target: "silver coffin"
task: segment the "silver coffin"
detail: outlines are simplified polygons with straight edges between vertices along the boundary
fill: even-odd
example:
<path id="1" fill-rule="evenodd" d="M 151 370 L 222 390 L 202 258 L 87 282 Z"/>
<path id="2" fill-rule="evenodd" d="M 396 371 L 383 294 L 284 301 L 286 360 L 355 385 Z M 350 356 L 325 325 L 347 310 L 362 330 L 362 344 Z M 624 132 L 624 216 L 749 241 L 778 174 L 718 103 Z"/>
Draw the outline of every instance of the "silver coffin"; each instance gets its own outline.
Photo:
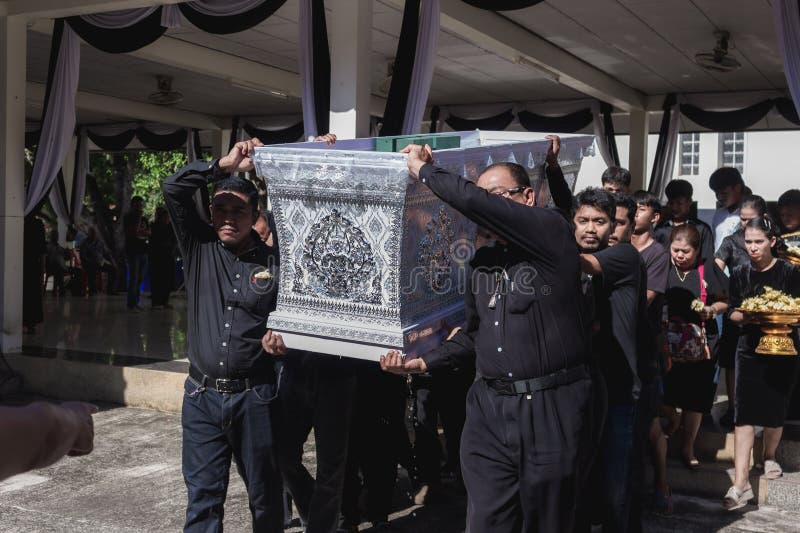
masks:
<path id="1" fill-rule="evenodd" d="M 283 336 L 288 348 L 373 360 L 395 348 L 413 357 L 438 345 L 452 328 L 464 322 L 462 292 L 465 282 L 465 268 L 473 252 L 474 225 L 435 196 L 426 186 L 409 178 L 404 154 L 375 152 L 376 138 L 341 141 L 331 148 L 322 143 L 303 143 L 256 148 L 256 173 L 265 179 L 276 223 L 280 253 L 280 270 L 277 309 L 270 315 L 267 326 Z M 452 134 L 461 136 L 461 148 L 435 151 L 436 164 L 473 180 L 492 162 L 515 161 L 528 169 L 539 199 L 546 203 L 548 196 L 541 170 L 550 141 L 525 133 L 476 131 Z M 593 136 L 564 136 L 560 160 L 569 183 L 573 186 L 584 155 L 592 150 Z"/>

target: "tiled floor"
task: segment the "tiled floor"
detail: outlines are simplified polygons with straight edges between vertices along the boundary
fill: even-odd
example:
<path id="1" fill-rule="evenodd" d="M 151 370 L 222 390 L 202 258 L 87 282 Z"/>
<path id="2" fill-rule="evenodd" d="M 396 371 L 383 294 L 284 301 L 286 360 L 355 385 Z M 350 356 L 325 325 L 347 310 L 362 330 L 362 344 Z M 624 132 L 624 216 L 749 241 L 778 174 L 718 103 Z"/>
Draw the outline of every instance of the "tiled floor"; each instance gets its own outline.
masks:
<path id="1" fill-rule="evenodd" d="M 133 313 L 127 310 L 125 295 L 96 295 L 90 298 L 69 296 L 57 297 L 48 294 L 44 300 L 45 321 L 37 327 L 37 334 L 27 334 L 22 338 L 26 353 L 31 353 L 40 349 L 91 354 L 102 357 L 113 364 L 115 357 L 125 356 L 134 363 L 179 360 L 187 357 L 186 335 L 186 299 L 181 293 L 170 299 L 174 309 L 150 309 L 148 298 L 143 294 L 142 303 L 145 307 L 141 313 Z"/>

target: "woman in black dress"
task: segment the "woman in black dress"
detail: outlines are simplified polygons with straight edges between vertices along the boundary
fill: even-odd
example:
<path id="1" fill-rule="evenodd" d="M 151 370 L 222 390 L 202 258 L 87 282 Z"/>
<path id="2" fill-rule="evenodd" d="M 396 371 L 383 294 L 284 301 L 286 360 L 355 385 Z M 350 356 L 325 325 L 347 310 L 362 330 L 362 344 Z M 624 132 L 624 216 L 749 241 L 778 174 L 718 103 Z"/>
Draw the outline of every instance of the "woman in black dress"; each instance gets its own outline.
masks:
<path id="1" fill-rule="evenodd" d="M 737 266 L 750 264 L 750 258 L 745 247 L 744 238 L 744 229 L 747 222 L 756 218 L 767 216 L 768 211 L 766 202 L 761 196 L 749 195 L 742 200 L 740 211 L 741 227 L 733 234 L 725 237 L 715 255 L 715 261 L 720 268 L 727 271 L 730 275 Z M 721 338 L 719 342 L 717 357 L 718 365 L 725 370 L 725 376 L 726 392 L 728 396 L 728 408 L 719 421 L 720 425 L 726 428 L 732 428 L 734 419 L 735 391 L 735 356 L 740 330 L 739 326 L 730 322 L 728 318 L 724 315 L 723 320 Z"/>
<path id="2" fill-rule="evenodd" d="M 716 316 L 727 311 L 728 285 L 727 278 L 712 258 L 700 258 L 700 234 L 693 224 L 677 226 L 672 232 L 670 240 L 671 263 L 665 296 L 669 321 L 690 323 L 705 327 L 709 351 L 713 355 L 718 333 Z M 715 364 L 714 358 L 692 361 L 676 360 L 677 353 L 672 353 L 672 364 L 664 379 L 664 405 L 671 422 L 667 435 L 674 433 L 681 421 L 684 429 L 682 456 L 687 467 L 693 469 L 700 467 L 694 452 L 694 445 L 703 415 L 709 413 L 713 404 Z M 693 310 L 693 302 L 705 295 L 702 310 Z M 676 408 L 681 408 L 681 416 L 677 413 Z"/>
<path id="3" fill-rule="evenodd" d="M 744 506 L 754 496 L 749 481 L 750 459 L 754 441 L 754 426 L 764 426 L 764 476 L 773 479 L 782 475 L 781 467 L 775 460 L 775 453 L 782 435 L 788 400 L 798 372 L 799 356 L 776 356 L 755 354 L 755 350 L 763 334 L 756 325 L 746 323 L 743 313 L 735 310 L 745 298 L 761 295 L 767 286 L 800 298 L 800 269 L 774 256 L 773 250 L 777 243 L 777 225 L 766 218 L 759 217 L 747 223 L 745 230 L 745 241 L 751 264 L 738 267 L 731 274 L 731 321 L 743 325 L 737 352 L 735 423 L 735 480 L 725 497 L 725 508 L 734 509 Z M 795 327 L 792 333 L 794 344 L 798 348 L 798 333 Z"/>

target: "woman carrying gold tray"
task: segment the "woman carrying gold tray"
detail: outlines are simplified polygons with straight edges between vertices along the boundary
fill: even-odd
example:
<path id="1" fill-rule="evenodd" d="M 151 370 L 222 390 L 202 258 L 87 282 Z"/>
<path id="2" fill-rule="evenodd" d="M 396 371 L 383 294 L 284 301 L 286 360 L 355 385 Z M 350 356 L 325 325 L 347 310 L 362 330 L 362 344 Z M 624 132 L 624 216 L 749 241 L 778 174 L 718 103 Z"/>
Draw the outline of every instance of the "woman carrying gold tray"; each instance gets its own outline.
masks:
<path id="1" fill-rule="evenodd" d="M 767 218 L 759 217 L 747 223 L 745 230 L 745 245 L 751 260 L 750 264 L 737 267 L 732 271 L 730 283 L 731 321 L 743 325 L 737 349 L 735 396 L 735 482 L 725 495 L 724 506 L 730 510 L 742 507 L 754 496 L 748 479 L 754 438 L 754 426 L 764 426 L 764 474 L 768 479 L 782 476 L 781 466 L 775 461 L 775 452 L 782 435 L 789 397 L 800 367 L 800 357 L 759 355 L 756 350 L 764 334 L 759 325 L 748 321 L 752 316 L 749 310 L 764 306 L 783 314 L 791 312 L 800 293 L 800 268 L 774 256 L 773 250 L 777 243 L 777 226 Z M 794 350 L 799 346 L 797 328 L 793 327 L 790 332 Z M 764 293 L 767 287 L 785 294 L 779 295 L 773 291 Z M 740 309 L 743 305 L 748 310 L 744 313 Z"/>

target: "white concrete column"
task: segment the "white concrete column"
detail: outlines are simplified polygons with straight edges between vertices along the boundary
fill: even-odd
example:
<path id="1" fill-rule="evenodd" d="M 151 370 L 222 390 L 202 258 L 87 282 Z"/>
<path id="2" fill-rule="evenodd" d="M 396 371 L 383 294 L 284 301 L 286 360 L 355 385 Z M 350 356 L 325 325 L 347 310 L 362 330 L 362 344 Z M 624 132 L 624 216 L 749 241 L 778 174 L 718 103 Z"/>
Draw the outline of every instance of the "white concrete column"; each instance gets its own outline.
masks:
<path id="1" fill-rule="evenodd" d="M 223 129 L 219 130 L 211 130 L 212 148 L 212 157 L 216 158 L 221 157 L 229 152 L 229 143 L 232 132 L 232 129 Z"/>
<path id="2" fill-rule="evenodd" d="M 10 353 L 20 351 L 22 343 L 22 317 L 23 221 L 25 196 L 24 185 L 24 149 L 26 84 L 26 23 L 21 16 L 0 16 L 0 353 Z"/>
<path id="3" fill-rule="evenodd" d="M 629 126 L 630 136 L 628 169 L 631 173 L 632 178 L 631 187 L 631 192 L 641 189 L 646 189 L 648 178 L 647 158 L 649 126 L 649 112 L 642 110 L 630 112 Z"/>
<path id="4" fill-rule="evenodd" d="M 372 2 L 368 0 L 338 0 L 333 3 L 328 22 L 328 30 L 331 60 L 331 94 L 330 131 L 342 139 L 370 136 L 370 118 L 369 114 L 370 96 L 372 9 Z"/>

